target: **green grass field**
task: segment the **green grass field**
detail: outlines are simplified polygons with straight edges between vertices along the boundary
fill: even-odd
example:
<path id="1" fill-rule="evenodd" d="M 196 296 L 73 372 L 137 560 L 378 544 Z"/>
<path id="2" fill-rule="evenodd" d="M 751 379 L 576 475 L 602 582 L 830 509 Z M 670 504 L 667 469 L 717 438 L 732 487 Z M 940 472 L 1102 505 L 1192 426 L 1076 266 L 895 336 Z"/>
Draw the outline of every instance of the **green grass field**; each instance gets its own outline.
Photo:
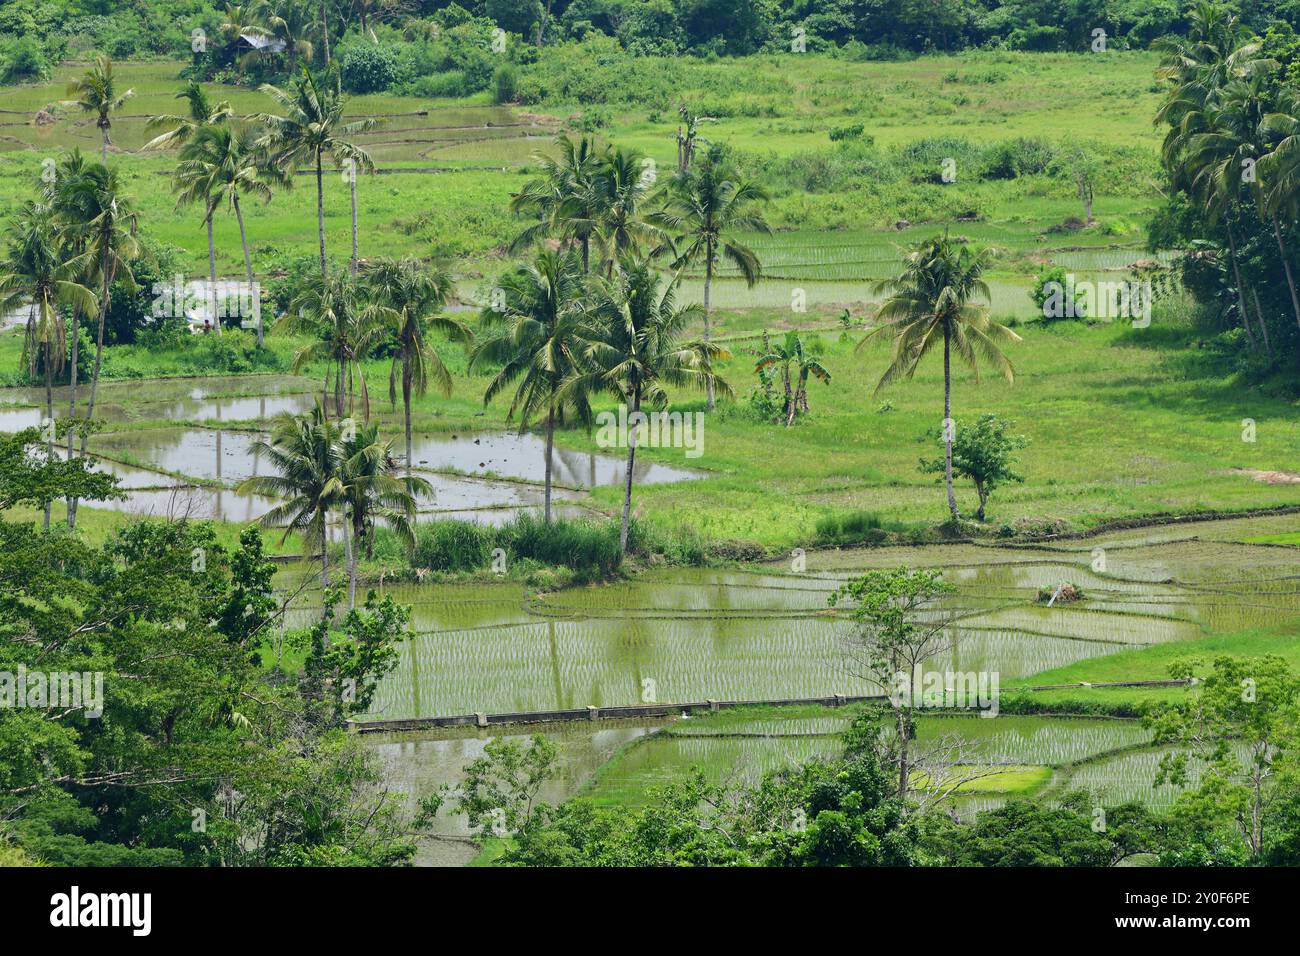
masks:
<path id="1" fill-rule="evenodd" d="M 1153 85 L 1154 56 L 1137 52 L 1097 55 L 972 53 L 897 63 L 850 63 L 821 56 L 753 57 L 716 63 L 640 60 L 640 69 L 661 69 L 654 86 L 670 85 L 663 95 L 718 114 L 701 135 L 736 149 L 773 184 L 774 199 L 766 214 L 780 235 L 753 238 L 774 281 L 753 291 L 721 281 L 714 300 L 725 307 L 789 302 L 788 280 L 804 283 L 810 302 L 827 305 L 866 298 L 863 288 L 843 289 L 836 283 L 881 277 L 913 230 L 895 231 L 896 221 L 943 222 L 973 215 L 980 221 L 956 223 L 954 231 L 1005 251 L 993 278 L 1021 288 L 1038 268 L 1055 261 L 1082 271 L 1123 267 L 1142 256 L 1142 220 L 1151 206 L 1156 134 L 1149 121 L 1157 100 Z M 359 187 L 362 256 L 412 254 L 453 263 L 467 300 L 502 266 L 501 249 L 519 228 L 504 207 L 525 178 L 534 155 L 584 107 L 559 100 L 525 108 L 492 107 L 484 98 L 449 101 L 385 95 L 354 96 L 349 111 L 384 121 L 361 139 L 386 174 L 363 178 Z M 883 182 L 874 173 L 843 174 L 831 130 L 861 122 L 888 164 L 893 151 L 918 140 L 960 138 L 978 146 L 1022 136 L 1092 144 L 1107 158 L 1096 209 L 1103 228 L 1083 234 L 1049 235 L 1049 229 L 1081 211 L 1068 178 L 1039 176 L 989 182 L 959 169 L 954 184 Z M 153 236 L 185 249 L 192 273 L 206 274 L 206 246 L 200 218 L 193 209 L 174 210 L 167 176 L 175 157 L 142 152 L 148 116 L 176 111 L 179 63 L 119 63 L 120 81 L 137 92 L 113 124 L 114 154 Z M 66 84 L 85 64 L 63 64 L 50 83 L 8 88 L 0 151 L 0 204 L 26 197 L 42 160 L 74 146 L 96 153 L 99 133 L 88 119 L 59 105 Z M 254 266 L 259 273 L 316 250 L 310 177 L 299 176 L 294 192 L 246 209 Z M 676 111 L 647 105 L 636 90 L 619 86 L 600 109 L 602 138 L 641 150 L 666 170 L 674 163 Z M 327 228 L 338 254 L 347 240 L 348 194 L 341 176 L 330 175 L 326 185 Z M 239 275 L 242 261 L 234 217 L 221 215 L 216 222 L 219 273 Z M 216 86 L 211 93 L 244 114 L 271 108 L 270 98 L 252 89 Z M 39 127 L 31 120 L 37 110 L 56 106 L 57 123 Z M 996 304 L 1011 313 L 1024 310 L 1017 293 Z M 1079 247 L 1104 247 L 1082 259 L 1070 250 Z M 448 169 L 440 173 L 397 173 L 402 169 Z"/>

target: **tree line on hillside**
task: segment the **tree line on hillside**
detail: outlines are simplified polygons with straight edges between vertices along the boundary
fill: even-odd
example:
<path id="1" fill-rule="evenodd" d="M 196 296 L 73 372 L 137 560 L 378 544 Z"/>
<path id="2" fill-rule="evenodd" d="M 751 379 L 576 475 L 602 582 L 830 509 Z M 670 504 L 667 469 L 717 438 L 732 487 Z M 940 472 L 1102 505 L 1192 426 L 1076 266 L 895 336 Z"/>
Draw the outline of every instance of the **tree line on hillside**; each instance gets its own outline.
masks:
<path id="1" fill-rule="evenodd" d="M 240 4 L 197 0 L 144 0 L 125 6 L 101 0 L 12 0 L 0 7 L 0 81 L 9 82 L 46 77 L 59 60 L 101 51 L 118 58 L 194 56 L 197 79 L 242 72 L 293 74 L 302 61 L 325 65 L 338 58 L 358 93 L 432 73 L 456 74 L 445 89 L 454 96 L 488 89 L 499 70 L 489 47 L 494 29 L 517 37 L 521 48 L 511 54 L 521 64 L 549 46 L 607 36 L 632 55 L 732 55 L 800 49 L 841 51 L 851 57 L 883 59 L 980 47 L 1087 52 L 1100 28 L 1111 48 L 1144 48 L 1159 36 L 1185 33 L 1190 24 L 1189 5 L 1181 0 L 1075 0 L 1055 4 L 1036 0 L 463 0 L 254 0 Z M 1296 26 L 1300 16 L 1287 0 L 1257 0 L 1235 8 L 1251 28 L 1262 31 L 1274 22 Z M 194 30 L 202 30 L 206 42 L 195 44 Z"/>

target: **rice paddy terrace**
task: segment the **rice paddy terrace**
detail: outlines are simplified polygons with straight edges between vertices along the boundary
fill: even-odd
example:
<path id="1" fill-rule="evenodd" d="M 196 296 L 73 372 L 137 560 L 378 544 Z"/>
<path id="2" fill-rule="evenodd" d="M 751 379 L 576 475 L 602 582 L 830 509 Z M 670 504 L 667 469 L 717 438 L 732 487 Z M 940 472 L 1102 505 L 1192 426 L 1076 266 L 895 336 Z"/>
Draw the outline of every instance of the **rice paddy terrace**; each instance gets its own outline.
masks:
<path id="1" fill-rule="evenodd" d="M 936 670 L 997 672 L 1003 687 L 1032 684 L 1032 675 L 1115 653 L 1283 624 L 1300 619 L 1300 551 L 1243 540 L 1299 527 L 1300 517 L 1282 516 L 1136 530 L 1053 544 L 1006 547 L 965 545 L 812 552 L 801 574 L 780 563 L 731 571 L 692 569 L 653 570 L 614 585 L 531 594 L 515 584 L 389 588 L 389 593 L 413 606 L 417 637 L 403 647 L 399 668 L 382 683 L 371 717 L 387 719 L 711 700 L 748 701 L 878 693 L 881 689 L 847 670 L 841 661 L 848 624 L 827 606 L 827 599 L 847 578 L 866 569 L 899 565 L 940 568 L 959 591 L 950 608 L 957 640 L 950 656 L 932 662 Z M 1064 583 L 1080 588 L 1082 601 L 1048 608 L 1037 596 Z"/>

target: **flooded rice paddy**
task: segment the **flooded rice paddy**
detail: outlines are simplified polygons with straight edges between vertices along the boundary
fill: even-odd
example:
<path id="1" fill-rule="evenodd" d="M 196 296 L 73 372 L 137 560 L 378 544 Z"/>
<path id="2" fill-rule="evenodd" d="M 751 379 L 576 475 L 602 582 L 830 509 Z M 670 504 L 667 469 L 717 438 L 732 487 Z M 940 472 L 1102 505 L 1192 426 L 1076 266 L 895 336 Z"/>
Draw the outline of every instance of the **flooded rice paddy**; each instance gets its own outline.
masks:
<path id="1" fill-rule="evenodd" d="M 248 477 L 267 473 L 267 457 L 257 446 L 276 414 L 305 412 L 315 404 L 317 394 L 309 381 L 293 376 L 253 376 L 105 384 L 100 389 L 94 416 L 107 425 L 90 439 L 89 450 L 99 468 L 118 476 L 126 498 L 96 506 L 141 515 L 247 521 L 258 518 L 276 504 L 270 499 L 235 494 L 234 487 Z M 419 508 L 425 514 L 498 525 L 525 511 L 538 511 L 544 503 L 544 438 L 509 431 L 455 434 L 415 434 L 413 442 L 413 468 L 433 486 L 433 494 L 420 499 Z M 622 455 L 582 452 L 557 446 L 553 451 L 553 496 L 562 517 L 587 515 L 583 503 L 590 488 L 623 483 L 626 465 Z M 0 389 L 0 432 L 39 426 L 45 415 L 43 390 L 38 388 Z M 633 468 L 638 484 L 652 484 L 697 479 L 701 473 L 642 459 Z M 55 389 L 56 418 L 68 412 L 69 389 Z M 392 430 L 394 455 L 404 455 L 402 437 Z M 82 387 L 78 397 L 79 414 L 84 414 L 88 392 Z"/>

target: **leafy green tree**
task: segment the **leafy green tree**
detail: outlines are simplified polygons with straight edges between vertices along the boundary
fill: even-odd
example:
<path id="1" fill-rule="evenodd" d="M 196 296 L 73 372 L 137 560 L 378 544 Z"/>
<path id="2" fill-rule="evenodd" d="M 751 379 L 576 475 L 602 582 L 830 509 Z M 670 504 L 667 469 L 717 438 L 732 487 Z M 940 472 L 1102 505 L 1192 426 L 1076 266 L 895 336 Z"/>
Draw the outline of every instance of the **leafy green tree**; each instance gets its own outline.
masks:
<path id="1" fill-rule="evenodd" d="M 992 258 L 988 249 L 974 251 L 944 235 L 921 241 L 904 254 L 904 268 L 897 277 L 877 283 L 876 292 L 888 294 L 876 315 L 881 324 L 859 342 L 859 349 L 878 334 L 888 332 L 895 339 L 890 363 L 876 387 L 876 393 L 901 377 L 911 378 L 923 359 L 942 340 L 944 368 L 945 476 L 949 509 L 954 522 L 960 518 L 953 489 L 952 476 L 951 355 L 953 351 L 975 372 L 978 381 L 978 360 L 981 355 L 1000 371 L 1009 383 L 1014 380 L 1014 369 L 1000 346 L 1021 340 L 1016 333 L 992 320 L 972 300 L 978 295 L 990 299 L 989 289 L 982 277 Z"/>
<path id="2" fill-rule="evenodd" d="M 1182 815 L 1203 823 L 1219 819 L 1233 825 L 1251 863 L 1259 861 L 1270 839 L 1270 828 L 1276 818 L 1278 790 L 1272 786 L 1281 767 L 1294 768 L 1300 758 L 1300 682 L 1283 659 L 1272 655 L 1252 658 L 1217 657 L 1207 668 L 1202 661 L 1181 661 L 1169 671 L 1174 678 L 1197 678 L 1196 687 L 1189 688 L 1188 699 L 1148 718 L 1156 743 L 1174 747 L 1162 760 L 1155 783 L 1189 784 L 1192 769 L 1200 768 L 1199 786 L 1178 798 Z"/>
<path id="3" fill-rule="evenodd" d="M 1092 797 L 1081 791 L 1068 793 L 1057 807 L 1033 801 L 1013 800 L 996 809 L 980 813 L 972 824 L 958 824 L 939 814 L 926 819 L 922 844 L 942 866 L 1016 867 L 1035 866 L 1066 867 L 1115 867 L 1136 854 L 1152 852 L 1157 844 L 1157 828 L 1149 810 L 1141 802 L 1094 809 Z"/>
<path id="4" fill-rule="evenodd" d="M 959 422 L 954 423 L 955 435 L 952 445 L 952 468 L 955 474 L 972 480 L 980 502 L 975 516 L 978 521 L 985 521 L 985 507 L 989 496 L 998 487 L 1009 482 L 1023 482 L 1024 478 L 1014 470 L 1014 452 L 1029 445 L 1025 436 L 1007 434 L 1012 423 L 992 414 L 980 415 L 973 425 L 964 426 Z M 943 459 L 922 459 L 919 464 L 923 473 L 944 473 L 948 464 Z M 942 432 L 936 432 L 935 437 L 942 438 Z"/>
<path id="5" fill-rule="evenodd" d="M 455 812 L 465 816 L 470 827 L 484 836 L 527 838 L 538 823 L 545 805 L 539 800 L 543 787 L 560 773 L 557 748 L 543 735 L 534 735 L 526 746 L 520 742 L 503 738 L 488 740 L 482 756 L 466 765 Z"/>
<path id="6" fill-rule="evenodd" d="M 120 93 L 115 79 L 112 58 L 100 53 L 91 68 L 81 77 L 68 84 L 67 94 L 76 98 L 70 102 L 84 112 L 94 114 L 97 126 L 101 133 L 101 161 L 106 163 L 108 147 L 111 143 L 110 131 L 112 125 L 111 116 L 135 95 L 133 89 L 128 89 Z"/>
<path id="7" fill-rule="evenodd" d="M 942 612 L 940 601 L 955 590 L 937 571 L 899 568 L 869 572 L 846 582 L 829 599 L 831 607 L 844 607 L 853 626 L 852 637 L 843 644 L 846 665 L 855 673 L 886 689 L 894 715 L 894 750 L 892 755 L 897 771 L 897 797 L 905 800 L 911 786 L 910 742 L 915 737 L 915 710 L 919 702 L 913 692 L 914 678 L 926 662 L 952 647 L 951 618 Z"/>

